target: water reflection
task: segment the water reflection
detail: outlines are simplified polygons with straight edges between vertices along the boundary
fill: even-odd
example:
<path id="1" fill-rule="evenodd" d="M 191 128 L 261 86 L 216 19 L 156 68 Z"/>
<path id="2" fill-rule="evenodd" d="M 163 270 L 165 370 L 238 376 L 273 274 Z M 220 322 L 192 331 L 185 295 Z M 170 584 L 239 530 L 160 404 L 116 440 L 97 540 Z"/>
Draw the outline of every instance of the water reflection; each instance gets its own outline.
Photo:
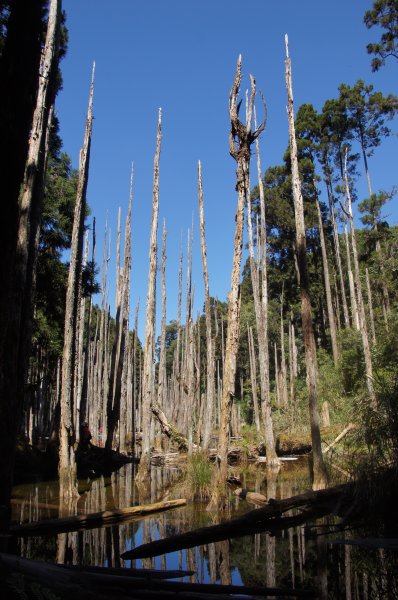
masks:
<path id="1" fill-rule="evenodd" d="M 185 507 L 140 520 L 94 529 L 43 537 L 19 538 L 16 550 L 22 557 L 50 561 L 63 564 L 193 570 L 194 574 L 184 579 L 190 582 L 236 584 L 315 589 L 321 599 L 345 598 L 354 600 L 397 597 L 397 557 L 392 551 L 364 549 L 332 542 L 338 536 L 325 534 L 334 522 L 332 517 L 317 520 L 312 527 L 295 526 L 274 536 L 264 533 L 210 544 L 158 557 L 126 562 L 120 557 L 123 552 L 141 544 L 214 523 L 214 517 L 205 510 L 206 504 L 194 503 Z M 137 488 L 134 479 L 134 465 L 128 464 L 110 477 L 79 482 L 79 499 L 71 511 L 80 514 L 90 513 L 141 504 L 146 504 L 174 497 L 181 475 L 177 470 L 154 467 L 146 485 Z M 265 495 L 269 498 L 287 498 L 311 487 L 306 461 L 299 461 L 298 465 L 288 464 L 278 473 L 267 472 L 264 466 L 234 471 L 246 488 Z M 60 514 L 58 485 L 55 481 L 15 487 L 13 498 L 13 517 L 15 522 L 21 523 L 56 517 Z M 231 516 L 254 509 L 231 494 Z M 338 533 L 339 539 L 358 535 L 353 531 Z M 292 510 L 285 516 L 294 516 Z"/>

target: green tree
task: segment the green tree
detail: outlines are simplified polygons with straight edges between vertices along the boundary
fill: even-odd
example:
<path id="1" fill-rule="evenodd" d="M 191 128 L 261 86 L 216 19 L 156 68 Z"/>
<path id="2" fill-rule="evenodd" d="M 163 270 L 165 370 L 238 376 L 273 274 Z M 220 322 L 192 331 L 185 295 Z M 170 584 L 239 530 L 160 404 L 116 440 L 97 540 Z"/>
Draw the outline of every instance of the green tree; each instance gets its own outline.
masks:
<path id="1" fill-rule="evenodd" d="M 380 42 L 370 43 L 367 46 L 367 53 L 375 55 L 371 62 L 372 70 L 377 72 L 380 67 L 385 65 L 387 57 L 394 57 L 398 60 L 398 46 L 397 42 L 398 36 L 398 0 L 375 0 L 372 9 L 367 11 L 364 16 L 364 22 L 368 29 L 378 26 L 384 30 L 379 41 Z"/>
<path id="2" fill-rule="evenodd" d="M 339 100 L 344 108 L 350 135 L 360 144 L 368 186 L 369 196 L 372 196 L 372 190 L 369 170 L 368 165 L 368 158 L 373 155 L 374 149 L 380 145 L 382 138 L 390 135 L 391 131 L 386 122 L 394 117 L 398 109 L 398 98 L 391 94 L 385 97 L 379 92 L 373 92 L 373 85 L 366 85 L 363 80 L 358 80 L 353 87 L 343 84 L 339 87 L 340 96 Z"/>

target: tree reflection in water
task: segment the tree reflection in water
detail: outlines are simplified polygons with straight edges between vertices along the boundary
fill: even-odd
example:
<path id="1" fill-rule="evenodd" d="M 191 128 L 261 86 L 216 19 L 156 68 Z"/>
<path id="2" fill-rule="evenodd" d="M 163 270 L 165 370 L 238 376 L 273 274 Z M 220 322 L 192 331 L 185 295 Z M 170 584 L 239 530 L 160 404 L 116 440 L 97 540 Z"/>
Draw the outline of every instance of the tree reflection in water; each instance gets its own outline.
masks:
<path id="1" fill-rule="evenodd" d="M 56 562 L 64 564 L 157 568 L 162 569 L 189 569 L 196 572 L 188 579 L 193 582 L 223 583 L 316 589 L 321 600 L 331 598 L 374 599 L 397 598 L 397 557 L 393 551 L 332 544 L 333 539 L 343 537 L 345 533 L 325 534 L 336 521 L 331 517 L 325 517 L 310 526 L 298 526 L 272 536 L 265 532 L 246 537 L 217 542 L 156 558 L 125 562 L 120 556 L 126 550 L 152 540 L 212 524 L 215 516 L 207 513 L 205 504 L 191 503 L 185 508 L 162 513 L 150 518 L 107 527 L 42 537 L 19 539 L 16 551 L 23 557 Z M 134 479 L 134 465 L 128 464 L 110 477 L 79 482 L 79 501 L 68 509 L 78 514 L 90 513 L 173 498 L 180 472 L 156 467 L 144 487 L 137 488 Z M 302 466 L 286 466 L 278 473 L 267 472 L 263 467 L 249 468 L 239 474 L 244 486 L 270 498 L 287 498 L 309 488 L 309 474 Z M 33 521 L 50 518 L 59 515 L 59 493 L 56 483 L 47 482 L 20 486 L 14 489 L 13 509 L 14 520 L 18 522 Z M 230 494 L 231 516 L 254 508 Z M 355 539 L 366 534 L 352 531 L 348 535 Z M 292 510 L 285 516 L 294 516 Z"/>

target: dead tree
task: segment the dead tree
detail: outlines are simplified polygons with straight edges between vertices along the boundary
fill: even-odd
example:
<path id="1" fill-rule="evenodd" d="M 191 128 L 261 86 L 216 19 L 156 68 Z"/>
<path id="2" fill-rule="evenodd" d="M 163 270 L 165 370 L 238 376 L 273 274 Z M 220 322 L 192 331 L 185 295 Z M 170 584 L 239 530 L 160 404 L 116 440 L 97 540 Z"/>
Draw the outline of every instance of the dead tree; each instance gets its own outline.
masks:
<path id="1" fill-rule="evenodd" d="M 162 115 L 161 110 L 159 108 L 158 119 L 156 148 L 154 160 L 154 170 L 153 185 L 151 231 L 150 240 L 148 282 L 146 312 L 146 318 L 143 373 L 142 388 L 142 453 L 139 471 L 137 475 L 138 479 L 145 480 L 149 466 L 149 456 L 151 444 L 151 435 L 150 431 L 151 417 L 151 409 L 154 402 L 154 346 L 156 311 L 156 283 L 157 261 L 157 241 L 158 219 L 159 193 L 159 167 L 161 144 L 161 119 Z"/>
<path id="2" fill-rule="evenodd" d="M 206 242 L 205 237 L 205 226 L 204 215 L 201 164 L 199 160 L 198 165 L 198 191 L 201 247 L 202 259 L 202 266 L 205 296 L 206 341 L 206 402 L 204 409 L 202 444 L 203 448 L 208 448 L 210 443 L 213 420 L 214 408 L 215 384 L 214 344 L 211 321 L 211 311 L 209 287 L 209 280 L 207 264 Z"/>
<path id="3" fill-rule="evenodd" d="M 329 269 L 323 225 L 319 202 L 318 197 L 316 197 L 316 203 L 319 227 L 319 231 L 321 246 L 323 266 L 325 286 L 325 292 L 326 296 L 329 325 L 333 357 L 335 366 L 337 366 L 339 361 L 339 350 L 337 342 L 337 337 L 335 320 L 333 308 L 330 280 Z M 314 186 L 316 190 L 315 180 L 314 182 Z"/>
<path id="4" fill-rule="evenodd" d="M 163 224 L 162 237 L 162 250 L 161 273 L 162 310 L 160 344 L 159 342 L 160 350 L 158 372 L 158 383 L 157 400 L 159 407 L 163 408 L 165 406 L 165 402 L 167 391 L 166 362 L 166 349 L 165 345 L 166 335 L 166 280 L 165 276 L 166 268 L 166 224 L 164 220 Z"/>
<path id="5" fill-rule="evenodd" d="M 365 362 L 366 376 L 366 382 L 371 402 L 374 408 L 376 405 L 376 397 L 373 384 L 373 375 L 372 360 L 369 341 L 364 304 L 362 292 L 362 285 L 360 275 L 359 264 L 354 225 L 350 189 L 347 171 L 347 152 L 346 150 L 344 168 L 344 178 L 346 195 L 348 206 L 348 213 L 350 224 L 351 241 L 353 254 L 354 268 L 354 273 L 357 295 L 357 301 L 359 318 L 359 322 L 363 348 Z"/>
<path id="6" fill-rule="evenodd" d="M 271 411 L 270 396 L 269 373 L 268 328 L 268 303 L 265 231 L 261 233 L 260 245 L 262 258 L 261 265 L 262 288 L 260 293 L 259 269 L 255 260 L 252 227 L 252 213 L 250 192 L 247 196 L 249 254 L 251 278 L 255 311 L 259 355 L 261 404 L 264 427 L 267 464 L 276 466 L 280 465 L 276 454 Z M 260 195 L 261 217 L 261 226 L 265 229 L 265 207 L 264 192 L 262 184 L 259 145 L 257 136 L 256 146 L 258 177 Z M 265 128 L 265 121 L 261 127 Z M 250 190 L 250 179 L 248 183 Z"/>
<path id="7" fill-rule="evenodd" d="M 250 149 L 251 145 L 263 130 L 266 125 L 262 124 L 252 132 L 252 113 L 256 91 L 254 78 L 251 78 L 251 93 L 245 125 L 239 119 L 239 111 L 238 96 L 241 80 L 241 56 L 239 56 L 234 80 L 229 99 L 229 114 L 231 123 L 230 138 L 230 153 L 237 163 L 236 180 L 236 189 L 238 193 L 238 201 L 235 220 L 235 230 L 233 263 L 231 277 L 231 286 L 228 298 L 228 322 L 223 379 L 218 452 L 220 460 L 220 480 L 225 481 L 227 472 L 227 462 L 229 431 L 229 425 L 235 390 L 236 360 L 238 350 L 239 336 L 240 301 L 240 272 L 242 253 L 244 222 L 244 211 L 247 198 L 250 193 L 249 173 L 250 163 Z"/>
<path id="8" fill-rule="evenodd" d="M 293 195 L 295 213 L 296 233 L 296 248 L 297 260 L 300 276 L 301 310 L 303 335 L 304 339 L 310 421 L 314 466 L 314 489 L 319 489 L 325 486 L 327 481 L 327 475 L 322 453 L 320 430 L 320 419 L 317 404 L 317 371 L 316 350 L 313 329 L 306 250 L 306 244 L 303 201 L 298 166 L 297 147 L 295 133 L 292 83 L 291 72 L 291 63 L 288 50 L 288 38 L 286 34 L 285 38 L 286 50 L 286 83 L 288 104 L 287 108 L 288 116 Z"/>
<path id="9" fill-rule="evenodd" d="M 75 432 L 73 426 L 73 382 L 76 330 L 78 291 L 82 258 L 85 214 L 86 210 L 86 194 L 88 179 L 93 114 L 92 110 L 94 86 L 94 73 L 95 65 L 93 65 L 92 76 L 84 141 L 80 154 L 79 175 L 72 233 L 70 262 L 66 295 L 64 341 L 62 360 L 61 407 L 60 433 L 59 468 L 60 485 L 65 499 L 75 495 L 73 488 L 73 480 L 75 468 L 75 462 L 73 444 L 75 440 Z"/>

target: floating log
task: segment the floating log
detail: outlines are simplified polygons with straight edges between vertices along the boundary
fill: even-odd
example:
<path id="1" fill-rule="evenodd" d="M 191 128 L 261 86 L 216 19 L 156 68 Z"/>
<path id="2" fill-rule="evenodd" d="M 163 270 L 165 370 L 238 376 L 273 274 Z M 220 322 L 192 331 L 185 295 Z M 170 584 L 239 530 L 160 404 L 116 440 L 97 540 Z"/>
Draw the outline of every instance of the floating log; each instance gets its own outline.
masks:
<path id="1" fill-rule="evenodd" d="M 170 552 L 205 544 L 243 536 L 263 531 L 272 532 L 290 527 L 291 521 L 303 519 L 303 522 L 313 516 L 321 516 L 337 510 L 342 511 L 351 500 L 352 484 L 347 483 L 325 490 L 311 491 L 286 499 L 279 500 L 271 499 L 265 507 L 252 510 L 241 517 L 229 520 L 214 526 L 205 527 L 139 546 L 121 555 L 122 559 L 131 559 L 152 557 Z M 307 511 L 297 517 L 290 517 L 280 518 L 282 514 L 292 509 L 299 509 Z"/>
<path id="2" fill-rule="evenodd" d="M 159 502 L 149 505 L 142 505 L 112 510 L 114 511 L 105 511 L 84 515 L 77 515 L 56 519 L 49 519 L 33 522 L 10 526 L 9 534 L 19 537 L 41 535 L 49 535 L 57 533 L 75 531 L 83 529 L 88 529 L 132 519 L 140 518 L 149 514 L 160 512 L 174 508 L 185 506 L 187 502 L 186 499 L 178 499 L 163 502 Z"/>

